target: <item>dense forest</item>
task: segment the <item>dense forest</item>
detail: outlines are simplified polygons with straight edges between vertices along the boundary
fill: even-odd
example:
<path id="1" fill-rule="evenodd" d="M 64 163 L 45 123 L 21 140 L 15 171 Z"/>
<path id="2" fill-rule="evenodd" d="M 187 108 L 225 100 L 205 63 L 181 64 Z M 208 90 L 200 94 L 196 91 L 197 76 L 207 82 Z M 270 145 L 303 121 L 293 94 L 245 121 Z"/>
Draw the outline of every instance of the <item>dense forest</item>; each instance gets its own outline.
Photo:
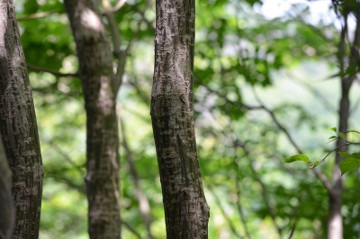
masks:
<path id="1" fill-rule="evenodd" d="M 0 239 L 114 239 L 122 238 L 175 239 L 233 238 L 360 239 L 360 150 L 360 110 L 359 86 L 360 82 L 360 0 L 50 0 L 4 0 L 0 5 Z"/>

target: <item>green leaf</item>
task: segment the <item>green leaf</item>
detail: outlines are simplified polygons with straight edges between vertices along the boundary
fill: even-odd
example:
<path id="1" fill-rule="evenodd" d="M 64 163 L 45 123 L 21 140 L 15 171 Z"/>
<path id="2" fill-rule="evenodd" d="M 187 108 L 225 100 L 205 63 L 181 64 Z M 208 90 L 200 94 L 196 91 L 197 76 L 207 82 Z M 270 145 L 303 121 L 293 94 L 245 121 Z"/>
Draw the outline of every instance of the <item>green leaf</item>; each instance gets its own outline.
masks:
<path id="1" fill-rule="evenodd" d="M 360 160 L 355 158 L 346 158 L 340 162 L 339 167 L 341 172 L 341 176 L 342 176 L 346 173 L 357 169 L 360 165 Z"/>
<path id="2" fill-rule="evenodd" d="M 353 158 L 360 159 L 360 153 L 354 153 L 352 154 L 351 154 Z"/>
<path id="3" fill-rule="evenodd" d="M 345 135 L 341 132 L 339 132 L 339 136 L 344 139 L 345 139 Z"/>
<path id="4" fill-rule="evenodd" d="M 340 155 L 345 158 L 349 158 L 350 157 L 351 159 L 352 155 L 346 152 L 339 152 Z"/>
<path id="5" fill-rule="evenodd" d="M 309 164 L 309 160 L 308 156 L 307 156 L 303 154 L 298 154 L 300 155 L 295 155 L 288 158 L 282 161 L 285 163 L 290 163 L 298 161 L 302 161 L 308 164 Z"/>
<path id="6" fill-rule="evenodd" d="M 335 139 L 338 137 L 336 136 L 332 136 L 328 138 L 328 140 Z"/>
<path id="7" fill-rule="evenodd" d="M 331 131 L 337 132 L 337 128 L 335 127 L 330 128 Z"/>

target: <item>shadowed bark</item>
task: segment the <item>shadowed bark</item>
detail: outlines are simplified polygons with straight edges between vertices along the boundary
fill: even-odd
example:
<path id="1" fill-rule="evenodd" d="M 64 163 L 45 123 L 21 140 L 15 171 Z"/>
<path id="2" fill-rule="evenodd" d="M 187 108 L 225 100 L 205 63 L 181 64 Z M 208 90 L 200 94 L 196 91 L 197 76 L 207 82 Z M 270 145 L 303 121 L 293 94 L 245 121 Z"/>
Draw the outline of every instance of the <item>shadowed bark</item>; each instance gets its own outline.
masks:
<path id="1" fill-rule="evenodd" d="M 154 78 L 151 101 L 151 114 L 162 188 L 166 222 L 167 238 L 171 239 L 190 238 L 188 239 L 208 238 L 208 232 L 209 208 L 204 195 L 196 145 L 193 117 L 193 105 L 192 101 L 193 87 L 193 72 L 195 13 L 195 0 L 180 1 L 158 0 L 156 6 L 155 66 Z"/>
<path id="2" fill-rule="evenodd" d="M 120 196 L 119 189 L 119 175 L 118 148 L 119 144 L 117 118 L 115 108 L 115 97 L 112 85 L 114 79 L 112 63 L 112 56 L 108 36 L 97 7 L 97 2 L 94 0 L 66 0 L 64 1 L 71 24 L 76 45 L 80 68 L 80 78 L 82 82 L 85 101 L 85 106 L 87 117 L 87 174 L 86 178 L 87 194 L 89 206 L 88 213 L 88 229 L 90 237 L 95 239 L 120 238 L 121 234 L 120 225 L 121 225 L 119 200 Z"/>
<path id="3" fill-rule="evenodd" d="M 13 206 L 11 192 L 11 172 L 7 160 L 0 134 L 0 239 L 4 239 L 11 238 L 12 232 L 14 227 L 15 213 Z"/>
<path id="4" fill-rule="evenodd" d="M 39 232 L 40 215 L 42 191 L 43 175 L 43 171 L 38 132 L 35 113 L 30 84 L 29 82 L 26 64 L 15 14 L 14 5 L 12 0 L 0 2 L 0 14 L 1 18 L 0 25 L 0 129 L 3 143 L 9 165 L 12 172 L 12 194 L 14 205 L 16 209 L 16 220 L 12 238 L 26 239 L 37 239 Z"/>

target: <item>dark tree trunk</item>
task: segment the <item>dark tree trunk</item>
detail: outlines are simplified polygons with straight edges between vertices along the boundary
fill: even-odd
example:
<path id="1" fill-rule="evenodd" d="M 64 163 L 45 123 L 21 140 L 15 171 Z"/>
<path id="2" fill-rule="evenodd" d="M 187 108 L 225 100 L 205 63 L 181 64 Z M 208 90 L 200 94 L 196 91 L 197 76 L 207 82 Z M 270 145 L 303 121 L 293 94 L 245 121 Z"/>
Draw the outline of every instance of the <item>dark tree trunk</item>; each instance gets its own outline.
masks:
<path id="1" fill-rule="evenodd" d="M 187 239 L 208 238 L 209 207 L 204 196 L 196 145 L 193 117 L 192 96 L 194 44 L 195 0 L 182 1 L 178 0 L 171 1 L 167 0 L 157 0 L 156 5 L 156 27 L 155 50 L 155 68 L 151 102 L 151 114 L 162 187 L 166 221 L 167 238 L 172 239 L 189 238 Z"/>
<path id="2" fill-rule="evenodd" d="M 14 226 L 15 212 L 13 206 L 11 192 L 11 173 L 3 146 L 2 141 L 0 135 L 0 239 L 6 239 L 11 238 Z"/>
<path id="3" fill-rule="evenodd" d="M 29 82 L 26 64 L 15 14 L 14 5 L 12 0 L 0 2 L 0 13 L 1 17 L 0 26 L 0 128 L 3 143 L 9 165 L 12 172 L 12 192 L 14 205 L 16 209 L 16 221 L 13 233 L 13 238 L 18 238 L 37 239 L 39 234 L 39 230 L 42 190 L 43 176 L 43 171 L 37 125 L 31 89 Z"/>
<path id="4" fill-rule="evenodd" d="M 113 73 L 112 58 L 109 41 L 106 30 L 102 22 L 95 0 L 64 0 L 66 9 L 69 16 L 78 54 L 80 69 L 80 77 L 82 82 L 85 101 L 85 106 L 87 117 L 87 174 L 86 179 L 88 203 L 89 203 L 88 216 L 88 229 L 90 238 L 95 239 L 120 238 L 121 234 L 120 208 L 119 201 L 120 195 L 119 191 L 118 132 L 117 118 L 115 108 L 115 98 L 112 87 L 114 77 Z"/>

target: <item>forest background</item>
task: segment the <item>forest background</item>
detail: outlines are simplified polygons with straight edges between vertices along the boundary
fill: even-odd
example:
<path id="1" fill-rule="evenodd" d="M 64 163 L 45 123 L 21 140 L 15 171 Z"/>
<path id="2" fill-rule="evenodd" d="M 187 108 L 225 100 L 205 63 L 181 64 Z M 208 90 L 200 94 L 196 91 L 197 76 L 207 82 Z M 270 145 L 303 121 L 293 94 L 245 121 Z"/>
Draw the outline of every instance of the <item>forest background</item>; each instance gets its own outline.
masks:
<path id="1" fill-rule="evenodd" d="M 209 1 L 197 0 L 196 5 L 195 83 L 194 90 L 195 125 L 200 163 L 206 197 L 210 208 L 209 238 L 243 238 L 250 234 L 252 238 L 273 238 L 286 237 L 293 232 L 295 238 L 327 238 L 329 199 L 325 186 L 304 163 L 284 164 L 282 160 L 303 151 L 313 162 L 321 160 L 335 145 L 325 141 L 334 133 L 328 129 L 337 126 L 340 117 L 338 112 L 342 77 L 338 54 L 345 20 L 329 1 Z M 78 62 L 70 25 L 62 1 L 52 0 L 18 0 L 15 4 L 36 110 L 45 173 L 41 217 L 40 238 L 87 238 L 87 203 L 85 193 L 85 158 L 86 118 L 80 80 L 77 76 Z M 151 1 L 127 0 L 114 14 L 121 38 L 121 46 L 128 49 L 124 76 L 117 100 L 117 112 L 120 118 L 121 164 L 120 171 L 123 238 L 165 238 L 165 228 L 161 189 L 150 117 L 150 95 L 153 75 L 154 53 L 155 3 Z M 360 238 L 360 201 L 358 170 L 343 177 L 344 187 L 342 213 L 344 220 L 344 238 Z M 358 77 L 351 88 L 349 129 L 359 129 Z M 331 181 L 334 162 L 333 153 L 316 169 Z M 348 33 L 344 42 L 350 46 L 358 25 L 356 17 L 350 14 L 348 20 Z M 357 145 L 349 147 L 350 152 L 357 152 Z M 119 1 L 109 1 L 114 7 Z M 354 142 L 357 135 L 349 135 Z M 144 220 L 146 214 L 150 220 Z"/>

